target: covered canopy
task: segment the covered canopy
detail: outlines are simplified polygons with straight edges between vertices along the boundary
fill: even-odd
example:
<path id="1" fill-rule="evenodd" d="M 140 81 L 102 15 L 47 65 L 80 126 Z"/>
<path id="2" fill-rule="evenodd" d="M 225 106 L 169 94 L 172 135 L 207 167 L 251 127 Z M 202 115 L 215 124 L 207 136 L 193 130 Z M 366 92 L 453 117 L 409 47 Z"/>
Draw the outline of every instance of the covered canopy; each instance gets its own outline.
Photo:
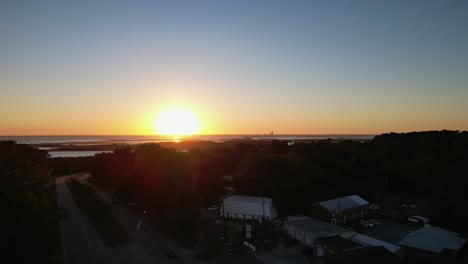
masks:
<path id="1" fill-rule="evenodd" d="M 398 244 L 404 246 L 420 249 L 433 252 L 439 253 L 445 249 L 448 249 L 456 251 L 460 249 L 464 245 L 466 241 L 465 239 L 459 237 L 457 233 L 451 231 L 436 227 L 424 227 L 417 230 L 413 231 L 402 239 Z"/>

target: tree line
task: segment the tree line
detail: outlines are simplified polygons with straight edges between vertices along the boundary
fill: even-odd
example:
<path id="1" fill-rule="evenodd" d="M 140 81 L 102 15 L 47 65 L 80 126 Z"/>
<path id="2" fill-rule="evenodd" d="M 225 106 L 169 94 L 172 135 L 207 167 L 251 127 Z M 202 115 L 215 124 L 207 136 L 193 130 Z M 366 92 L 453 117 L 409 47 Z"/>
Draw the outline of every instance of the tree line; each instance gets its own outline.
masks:
<path id="1" fill-rule="evenodd" d="M 433 222 L 438 225 L 461 232 L 468 231 L 465 224 L 468 210 L 468 196 L 462 183 L 466 181 L 468 167 L 468 133 L 456 131 L 429 131 L 425 132 L 382 134 L 369 141 L 343 140 L 329 140 L 291 142 L 276 140 L 248 141 L 208 148 L 193 148 L 186 152 L 181 152 L 155 144 L 142 144 L 133 151 L 127 148 L 120 148 L 111 153 L 97 154 L 89 166 L 96 181 L 122 199 L 136 203 L 154 214 L 155 221 L 167 224 L 167 229 L 176 234 L 186 234 L 190 237 L 194 229 L 193 224 L 198 214 L 198 208 L 218 204 L 226 194 L 226 187 L 233 187 L 238 194 L 273 197 L 281 216 L 307 212 L 311 203 L 347 195 L 357 194 L 372 202 L 385 202 L 388 195 L 405 199 L 418 199 L 427 201 L 430 206 Z M 226 175 L 234 177 L 232 182 L 224 180 Z"/>
<path id="2" fill-rule="evenodd" d="M 146 210 L 149 218 L 187 245 L 195 243 L 197 218 L 200 208 L 216 204 L 226 195 L 226 187 L 234 187 L 237 194 L 273 197 L 281 216 L 307 212 L 311 203 L 350 194 L 357 194 L 372 202 L 384 202 L 388 194 L 398 197 L 426 200 L 430 205 L 433 224 L 463 233 L 467 232 L 468 195 L 465 184 L 468 170 L 468 132 L 450 131 L 429 131 L 399 134 L 393 133 L 379 135 L 370 141 L 335 140 L 301 141 L 294 144 L 287 141 L 245 141 L 218 145 L 208 148 L 192 148 L 187 153 L 153 144 L 144 144 L 136 147 L 134 151 L 129 148 L 118 148 L 112 153 L 102 153 L 89 158 L 62 159 L 50 158 L 44 151 L 10 141 L 0 142 L 0 203 L 2 210 L 1 224 L 4 228 L 0 242 L 0 249 L 19 262 L 57 263 L 60 259 L 57 247 L 59 213 L 52 171 L 86 170 L 92 172 L 95 183 L 112 193 L 117 200 L 134 203 L 138 209 Z M 233 181 L 226 181 L 225 175 L 232 175 Z"/>
<path id="3" fill-rule="evenodd" d="M 54 179 L 49 173 L 47 152 L 11 141 L 0 141 L 0 206 L 1 210 L 0 223 L 2 230 L 0 238 L 0 249 L 2 260 L 18 263 L 60 263 L 61 255 L 59 225 L 59 214 Z"/>

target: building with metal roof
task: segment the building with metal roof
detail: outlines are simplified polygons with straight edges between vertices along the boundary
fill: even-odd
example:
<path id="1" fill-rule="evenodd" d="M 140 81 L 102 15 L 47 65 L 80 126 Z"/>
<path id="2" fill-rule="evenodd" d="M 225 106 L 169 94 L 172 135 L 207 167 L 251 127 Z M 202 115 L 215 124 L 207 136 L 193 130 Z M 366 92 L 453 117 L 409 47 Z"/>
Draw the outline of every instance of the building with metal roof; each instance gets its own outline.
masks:
<path id="1" fill-rule="evenodd" d="M 448 250 L 457 251 L 466 243 L 466 239 L 461 238 L 457 233 L 451 231 L 436 227 L 425 227 L 418 229 L 411 232 L 401 240 L 398 244 L 402 246 L 418 249 L 431 252 L 440 253 L 444 250 Z"/>
<path id="2" fill-rule="evenodd" d="M 352 196 L 346 196 L 317 203 L 330 212 L 337 212 L 341 210 L 345 210 L 369 204 L 369 202 L 368 202 L 359 196 L 355 195 L 350 195 Z"/>
<path id="3" fill-rule="evenodd" d="M 337 236 L 349 237 L 353 236 L 355 232 L 320 220 L 304 216 L 287 217 L 284 223 L 284 227 L 291 237 L 297 239 L 301 243 L 308 246 L 313 247 L 316 239 L 321 238 L 325 238 Z"/>
<path id="4" fill-rule="evenodd" d="M 263 219 L 272 220 L 277 217 L 277 211 L 275 207 L 271 198 L 262 197 L 248 196 L 233 195 L 223 200 L 223 203 L 220 211 L 222 216 L 229 218 L 248 219 L 252 219 L 261 221 Z"/>
<path id="5" fill-rule="evenodd" d="M 333 224 L 341 224 L 349 222 L 357 221 L 364 218 L 367 215 L 369 202 L 357 195 L 352 195 L 329 200 L 315 203 L 311 206 L 310 210 L 310 214 L 315 217 Z"/>
<path id="6" fill-rule="evenodd" d="M 350 238 L 350 239 L 355 242 L 368 246 L 381 246 L 383 247 L 392 253 L 402 258 L 404 257 L 404 249 L 399 246 L 380 240 L 367 236 L 361 234 L 357 234 Z"/>

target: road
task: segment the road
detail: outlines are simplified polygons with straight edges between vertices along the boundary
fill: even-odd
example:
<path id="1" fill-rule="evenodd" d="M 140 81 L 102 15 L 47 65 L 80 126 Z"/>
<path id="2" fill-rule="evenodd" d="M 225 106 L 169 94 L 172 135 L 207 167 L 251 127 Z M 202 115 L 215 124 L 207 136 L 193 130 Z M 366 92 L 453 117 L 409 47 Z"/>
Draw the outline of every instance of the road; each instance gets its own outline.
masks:
<path id="1" fill-rule="evenodd" d="M 131 240 L 129 244 L 124 246 L 112 248 L 105 245 L 104 244 L 93 226 L 88 219 L 77 207 L 68 188 L 65 183 L 65 178 L 60 177 L 56 180 L 56 184 L 59 197 L 59 202 L 63 207 L 67 208 L 70 216 L 61 223 L 63 247 L 64 249 L 64 264 L 123 263 L 121 264 L 132 263 L 142 264 L 151 263 L 198 263 L 189 256 L 185 256 L 178 251 L 178 257 L 175 259 L 168 258 L 165 253 L 168 248 L 166 243 L 144 223 L 137 230 L 137 225 L 141 221 L 125 208 L 118 205 L 114 206 L 112 212 L 115 218 L 128 232 L 131 236 Z M 87 179 L 90 175 L 75 175 L 67 177 L 77 178 L 81 182 L 87 184 Z M 109 201 L 110 199 L 103 192 L 97 191 L 103 198 Z"/>

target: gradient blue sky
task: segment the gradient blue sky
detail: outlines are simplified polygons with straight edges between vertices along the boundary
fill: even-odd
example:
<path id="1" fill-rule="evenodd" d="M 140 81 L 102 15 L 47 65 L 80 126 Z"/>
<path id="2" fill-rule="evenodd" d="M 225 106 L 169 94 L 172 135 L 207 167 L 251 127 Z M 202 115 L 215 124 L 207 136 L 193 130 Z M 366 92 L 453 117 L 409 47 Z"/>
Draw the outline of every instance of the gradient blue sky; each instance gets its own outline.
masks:
<path id="1" fill-rule="evenodd" d="M 182 107 L 190 110 L 201 119 L 201 133 L 208 134 L 266 133 L 272 130 L 276 133 L 324 134 L 373 133 L 444 129 L 468 130 L 468 1 L 237 1 L 0 1 L 0 135 L 101 134 L 153 134 L 153 121 L 158 113 L 169 107 Z"/>

